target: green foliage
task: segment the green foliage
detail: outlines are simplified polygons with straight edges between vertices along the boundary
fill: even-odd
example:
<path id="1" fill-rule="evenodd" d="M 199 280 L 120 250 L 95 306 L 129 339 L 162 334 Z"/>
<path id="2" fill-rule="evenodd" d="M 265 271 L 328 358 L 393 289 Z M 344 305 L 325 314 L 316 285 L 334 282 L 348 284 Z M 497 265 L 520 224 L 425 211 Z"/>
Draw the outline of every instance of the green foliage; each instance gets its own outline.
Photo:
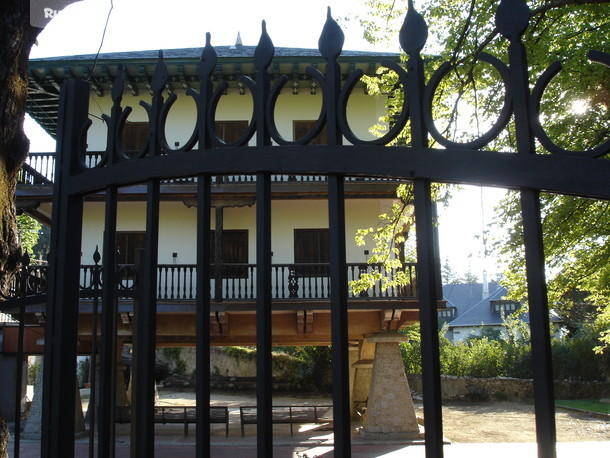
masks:
<path id="1" fill-rule="evenodd" d="M 544 130 L 553 142 L 567 149 L 580 150 L 594 148 L 610 137 L 610 68 L 588 61 L 587 52 L 594 49 L 608 52 L 607 39 L 610 29 L 607 0 L 578 1 L 528 0 L 531 17 L 523 39 L 527 54 L 531 87 L 552 62 L 560 61 L 563 69 L 550 82 L 541 101 L 541 120 Z M 496 71 L 479 59 L 482 50 L 507 63 L 507 41 L 497 33 L 494 21 L 498 0 L 448 0 L 444 1 L 422 0 L 414 4 L 429 25 L 429 37 L 423 52 L 426 57 L 425 73 L 428 77 L 443 61 L 452 64 L 451 71 L 438 86 L 433 103 L 433 115 L 437 128 L 450 140 L 464 141 L 485 132 L 497 117 L 504 98 L 504 90 Z M 600 308 L 596 314 L 604 315 L 610 306 L 610 203 L 568 196 L 542 194 L 541 199 L 545 255 L 549 277 L 549 302 L 559 307 L 560 315 L 570 321 L 575 306 L 574 292 L 586 292 L 586 301 Z M 497 232 L 503 234 L 497 244 L 508 264 L 504 282 L 510 289 L 513 298 L 523 300 L 526 296 L 525 272 L 519 195 L 513 192 L 497 209 Z M 407 9 L 407 2 L 365 0 L 366 11 L 359 19 L 369 41 L 395 43 Z M 380 133 L 402 107 L 402 97 L 395 73 L 380 70 L 379 76 L 368 80 L 370 93 L 389 95 L 389 114 L 376 129 Z M 514 126 L 510 123 L 506 132 L 488 146 L 491 150 L 515 151 Z M 610 320 L 600 318 L 601 330 L 597 351 L 610 347 Z M 399 142 L 409 143 L 408 127 Z M 547 153 L 538 144 L 539 153 Z"/>
<path id="2" fill-rule="evenodd" d="M 249 347 L 233 346 L 228 347 L 221 347 L 221 351 L 230 356 L 238 361 L 243 360 L 247 361 L 251 361 L 256 359 L 256 348 Z"/>
<path id="3" fill-rule="evenodd" d="M 272 364 L 273 370 L 286 374 L 287 380 L 292 390 L 299 391 L 313 392 L 317 391 L 328 392 L 331 386 L 332 356 L 331 346 L 277 346 L 272 353 Z M 223 347 L 222 351 L 238 361 L 251 361 L 256 360 L 257 352 L 256 348 L 248 347 Z"/>
<path id="4" fill-rule="evenodd" d="M 560 406 L 601 413 L 610 414 L 610 405 L 606 402 L 602 402 L 598 400 L 590 399 L 573 399 L 571 400 L 556 400 L 556 405 Z"/>
<path id="5" fill-rule="evenodd" d="M 415 262 L 416 254 L 414 239 L 409 237 L 415 223 L 413 201 L 413 186 L 409 184 L 400 184 L 396 190 L 396 199 L 388 212 L 379 215 L 379 221 L 377 226 L 357 230 L 355 238 L 356 246 L 366 246 L 368 239 L 373 245 L 368 262 L 371 266 L 369 272 L 363 274 L 356 280 L 350 282 L 349 287 L 355 295 L 372 287 L 379 282 L 382 290 L 400 286 L 408 286 L 413 280 L 403 266 L 409 262 Z M 437 202 L 446 202 L 449 197 L 449 188 L 442 185 L 434 185 L 432 198 Z"/>
<path id="6" fill-rule="evenodd" d="M 89 379 L 90 363 L 89 358 L 79 361 L 77 367 L 77 376 L 79 387 L 83 387 L 85 383 L 89 383 Z"/>
<path id="7" fill-rule="evenodd" d="M 332 369 L 332 347 L 328 346 L 296 346 L 292 347 L 276 347 L 277 352 L 283 352 L 297 359 L 301 364 L 295 366 L 295 370 L 291 375 L 289 382 L 293 390 L 329 392 L 331 388 L 332 379 L 331 375 Z"/>
<path id="8" fill-rule="evenodd" d="M 505 319 L 507 334 L 498 339 L 497 332 L 483 331 L 483 336 L 472 337 L 454 344 L 445 335 L 447 331 L 446 325 L 439 331 L 439 344 L 441 373 L 445 375 L 476 377 L 510 377 L 526 379 L 532 379 L 531 343 L 527 326 L 513 316 Z M 573 338 L 560 340 L 552 339 L 552 354 L 555 379 L 564 380 L 605 380 L 610 366 L 607 358 L 592 351 L 597 332 L 593 330 L 587 335 L 583 334 Z M 406 373 L 421 373 L 421 339 L 418 327 L 411 326 L 402 332 L 409 336 L 409 341 L 400 344 Z"/>
<path id="9" fill-rule="evenodd" d="M 187 362 L 181 358 L 182 347 L 164 347 L 162 350 L 163 354 L 168 361 L 173 366 L 172 373 L 180 375 L 183 375 L 187 373 Z"/>
<path id="10" fill-rule="evenodd" d="M 28 252 L 31 256 L 34 252 L 33 247 L 37 244 L 42 226 L 39 222 L 28 215 L 24 213 L 17 216 L 18 227 L 21 245 L 24 252 Z"/>
<path id="11" fill-rule="evenodd" d="M 35 385 L 38 374 L 40 370 L 40 364 L 36 363 L 33 364 L 29 365 L 28 364 L 27 375 L 28 385 Z"/>

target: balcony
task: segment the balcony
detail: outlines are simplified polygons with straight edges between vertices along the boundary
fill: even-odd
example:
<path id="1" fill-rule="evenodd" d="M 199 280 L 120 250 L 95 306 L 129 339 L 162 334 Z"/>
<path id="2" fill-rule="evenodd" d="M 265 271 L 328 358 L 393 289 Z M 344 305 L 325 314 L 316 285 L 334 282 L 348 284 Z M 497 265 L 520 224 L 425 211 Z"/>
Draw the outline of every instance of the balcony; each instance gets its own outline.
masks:
<path id="1" fill-rule="evenodd" d="M 18 185 L 50 185 L 54 184 L 55 164 L 55 153 L 49 152 L 41 152 L 39 153 L 29 153 L 27 160 L 23 165 L 18 177 Z M 270 177 L 273 183 L 313 184 L 326 182 L 328 177 L 319 175 L 297 175 L 275 174 Z M 212 183 L 217 184 L 247 184 L 256 182 L 256 175 L 225 175 L 212 177 Z M 346 177 L 346 182 L 363 183 L 396 184 L 397 180 L 386 178 L 362 177 Z M 104 152 L 87 152 L 84 163 L 88 167 L 94 167 L 102 161 Z M 197 182 L 196 177 L 183 178 L 164 180 L 162 184 L 192 184 Z"/>
<path id="2" fill-rule="evenodd" d="M 273 264 L 272 269 L 272 299 L 276 302 L 290 303 L 317 302 L 328 302 L 330 298 L 329 264 L 319 264 Z M 213 264 L 210 282 L 210 290 L 211 300 L 216 303 L 254 303 L 256 299 L 256 282 L 257 268 L 256 264 L 223 264 L 220 277 L 216 275 L 216 269 Z M 196 296 L 197 268 L 195 264 L 162 264 L 157 266 L 157 303 L 194 303 Z M 17 297 L 19 291 L 23 291 L 28 303 L 44 302 L 46 298 L 48 265 L 34 265 L 28 267 L 24 286 L 14 280 L 3 288 L 3 300 L 13 302 Z M 416 285 L 416 264 L 410 263 L 403 267 L 410 281 L 406 286 L 388 288 L 384 290 L 377 284 L 368 290 L 355 295 L 350 290 L 349 301 L 360 302 L 387 300 L 415 300 L 417 296 Z M 80 295 L 85 300 L 101 296 L 102 282 L 101 277 L 102 265 L 82 265 L 80 277 Z M 122 264 L 117 268 L 116 293 L 117 297 L 126 301 L 134 297 L 137 289 L 137 274 L 134 265 Z M 363 274 L 369 272 L 374 268 L 381 269 L 382 275 L 392 276 L 394 272 L 386 272 L 382 266 L 359 263 L 348 263 L 347 267 L 348 281 L 356 280 Z"/>

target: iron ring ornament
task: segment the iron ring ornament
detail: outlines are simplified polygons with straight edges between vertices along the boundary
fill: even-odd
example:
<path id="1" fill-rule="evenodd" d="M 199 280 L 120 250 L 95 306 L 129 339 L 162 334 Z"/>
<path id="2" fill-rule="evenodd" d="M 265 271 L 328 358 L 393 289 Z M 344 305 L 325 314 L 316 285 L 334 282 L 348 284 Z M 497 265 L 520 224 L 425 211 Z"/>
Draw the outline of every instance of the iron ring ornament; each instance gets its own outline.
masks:
<path id="1" fill-rule="evenodd" d="M 502 108 L 496 121 L 487 132 L 474 140 L 462 143 L 452 141 L 443 136 L 438 130 L 434 122 L 432 111 L 434 96 L 437 88 L 442 80 L 454 67 L 448 62 L 443 63 L 434 73 L 426 87 L 424 95 L 423 114 L 430 134 L 438 143 L 446 147 L 458 147 L 474 149 L 482 148 L 498 136 L 508 123 L 511 115 L 512 107 L 512 94 L 510 88 L 510 73 L 508 67 L 498 59 L 486 53 L 479 54 L 479 60 L 487 63 L 493 66 L 499 73 L 504 86 L 504 100 Z"/>
<path id="2" fill-rule="evenodd" d="M 194 99 L 197 109 L 197 120 L 190 136 L 181 148 L 172 149 L 168 144 L 165 131 L 169 114 L 176 100 L 176 95 L 172 94 L 165 100 L 162 92 L 167 88 L 168 70 L 161 51 L 151 82 L 152 102 L 139 102 L 148 115 L 149 125 L 148 139 L 138 152 L 126 152 L 121 139 L 132 108 L 120 106 L 125 83 L 123 66 L 119 65 L 112 89 L 113 106 L 110 116 L 102 115 L 108 130 L 107 148 L 96 167 L 102 167 L 119 162 L 135 160 L 148 156 L 165 155 L 193 150 L 199 142 L 199 151 L 214 147 L 244 147 L 262 129 L 267 137 L 278 145 L 305 145 L 315 138 L 324 128 L 334 129 L 353 145 L 387 145 L 398 137 L 409 121 L 423 122 L 427 133 L 445 148 L 481 149 L 499 136 L 515 112 L 519 96 L 513 87 L 520 71 L 527 82 L 526 61 L 520 56 L 521 38 L 529 23 L 530 11 L 525 1 L 501 1 L 496 12 L 496 25 L 498 30 L 509 42 L 509 66 L 489 53 L 479 53 L 478 60 L 492 67 L 499 75 L 504 91 L 504 101 L 496 120 L 489 130 L 472 141 L 460 142 L 449 140 L 437 129 L 433 115 L 434 96 L 442 81 L 454 68 L 446 61 L 436 70 L 426 84 L 423 76 L 421 52 L 427 40 L 428 28 L 424 18 L 413 8 L 413 1 L 409 0 L 409 8 L 399 35 L 399 43 L 409 57 L 405 66 L 383 59 L 381 66 L 396 73 L 398 77 L 397 85 L 404 95 L 402 108 L 383 136 L 370 140 L 363 140 L 354 133 L 347 119 L 347 106 L 354 89 L 363 76 L 362 70 L 356 69 L 348 74 L 344 84 L 337 60 L 343 50 L 344 34 L 328 9 L 327 18 L 318 43 L 320 54 L 327 62 L 325 74 L 310 66 L 306 68 L 306 73 L 321 88 L 322 98 L 320 112 L 310 131 L 302 137 L 294 140 L 285 139 L 277 128 L 275 110 L 280 94 L 290 79 L 285 75 L 278 76 L 272 87 L 269 71 L 275 50 L 263 20 L 261 37 L 254 54 L 255 77 L 242 75 L 239 79 L 240 87 L 247 87 L 253 102 L 253 111 L 247 128 L 238 140 L 228 143 L 220 138 L 214 126 L 217 108 L 228 85 L 222 82 L 214 88 L 213 81 L 218 59 L 208 32 L 198 68 L 200 84 L 199 91 L 187 87 L 186 94 Z M 526 89 L 529 123 L 534 134 L 545 149 L 554 154 L 573 155 L 595 158 L 605 155 L 610 151 L 610 138 L 598 146 L 586 151 L 569 151 L 553 143 L 540 123 L 540 102 L 549 83 L 562 68 L 560 63 L 554 63 L 541 75 L 531 93 Z M 588 58 L 610 68 L 610 54 L 591 50 Z M 85 149 L 81 148 L 79 166 L 84 170 L 88 168 Z M 86 143 L 86 135 L 90 122 L 86 122 L 79 133 L 82 146 Z M 421 105 L 415 110 L 412 104 L 416 102 Z"/>
<path id="3" fill-rule="evenodd" d="M 565 149 L 556 144 L 549 138 L 541 124 L 540 119 L 540 110 L 541 100 L 544 94 L 546 88 L 554 77 L 562 70 L 562 64 L 557 61 L 548 67 L 538 80 L 532 92 L 531 104 L 530 106 L 531 110 L 532 128 L 536 137 L 545 149 L 555 154 L 576 155 L 592 158 L 598 158 L 610 152 L 610 137 L 603 143 L 593 148 L 583 151 L 578 151 Z M 605 53 L 598 51 L 589 51 L 588 56 L 589 60 L 602 64 L 610 69 L 610 54 Z"/>

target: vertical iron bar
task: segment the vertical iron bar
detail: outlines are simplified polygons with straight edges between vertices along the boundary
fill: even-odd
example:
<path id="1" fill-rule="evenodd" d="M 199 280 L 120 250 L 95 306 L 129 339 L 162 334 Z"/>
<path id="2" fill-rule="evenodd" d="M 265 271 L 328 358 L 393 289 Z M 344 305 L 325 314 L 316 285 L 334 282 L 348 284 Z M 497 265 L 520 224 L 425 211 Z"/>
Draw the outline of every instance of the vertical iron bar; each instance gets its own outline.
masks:
<path id="1" fill-rule="evenodd" d="M 431 193 L 431 180 L 419 179 L 414 181 L 414 191 L 416 230 L 417 260 L 418 264 L 417 281 L 419 288 L 419 307 L 422 342 L 422 375 L 424 414 L 426 419 L 425 432 L 426 457 L 443 458 L 442 399 L 441 395 L 437 308 L 440 286 L 437 282 L 440 277 L 440 269 L 439 256 L 434 226 L 435 211 Z M 424 19 L 414 8 L 413 1 L 409 0 L 408 11 L 400 35 L 401 45 L 409 57 L 407 64 L 407 84 L 405 102 L 409 103 L 411 139 L 412 146 L 422 148 L 428 147 L 428 134 L 423 113 L 423 103 L 425 86 L 424 67 L 421 52 L 427 39 L 428 29 Z"/>
<path id="2" fill-rule="evenodd" d="M 348 458 L 351 454 L 349 391 L 349 353 L 348 348 L 347 273 L 345 239 L 345 211 L 344 174 L 329 174 L 328 179 L 329 242 L 330 274 L 331 330 L 333 377 L 333 412 L 334 456 Z M 339 106 L 338 101 L 341 88 L 341 70 L 337 60 L 341 53 L 344 41 L 344 35 L 340 27 L 332 17 L 329 8 L 327 14 L 327 19 L 318 43 L 320 52 L 327 62 L 325 79 L 326 87 L 324 92 L 327 120 L 327 144 L 341 146 L 343 141 L 338 119 Z"/>
<path id="3" fill-rule="evenodd" d="M 210 264 L 211 186 L 211 176 L 202 174 L 198 176 L 197 197 L 197 261 L 196 326 L 196 415 L 197 419 L 196 426 L 196 457 L 201 458 L 210 458 L 210 357 L 209 353 L 210 347 L 210 286 L 211 268 Z"/>
<path id="4" fill-rule="evenodd" d="M 20 450 L 21 426 L 22 390 L 23 368 L 24 327 L 25 325 L 25 308 L 24 299 L 27 293 L 27 279 L 28 277 L 27 264 L 23 263 L 21 268 L 18 274 L 20 278 L 17 284 L 19 288 L 17 298 L 18 298 L 19 316 L 18 345 L 16 361 L 16 375 L 15 398 L 14 436 L 14 457 L 19 458 Z M 30 259 L 25 254 L 22 259 L 28 258 L 28 264 Z"/>
<path id="5" fill-rule="evenodd" d="M 97 385 L 96 381 L 97 375 L 97 331 L 98 311 L 99 299 L 98 297 L 101 271 L 101 267 L 99 264 L 100 256 L 97 245 L 93 256 L 95 265 L 94 266 L 95 272 L 93 282 L 92 312 L 91 337 L 91 348 L 89 369 L 90 385 L 89 414 L 89 457 L 94 458 L 94 446 L 96 418 L 96 406 L 97 400 L 96 391 Z"/>
<path id="6" fill-rule="evenodd" d="M 554 391 L 552 362 L 547 291 L 544 268 L 544 253 L 540 207 L 539 192 L 531 189 L 521 190 L 521 199 L 528 292 L 532 353 L 536 426 L 538 449 L 538 457 L 543 458 L 556 458 L 556 437 Z"/>
<path id="7" fill-rule="evenodd" d="M 159 228 L 159 211 L 160 189 L 158 179 L 150 179 L 147 184 L 146 239 L 143 267 L 138 270 L 138 296 L 140 300 L 137 310 L 137 335 L 135 339 L 137 345 L 134 360 L 137 371 L 134 384 L 136 391 L 132 397 L 132 444 L 131 453 L 134 458 L 146 456 L 154 457 L 154 398 L 155 380 L 154 376 L 156 343 L 157 275 Z"/>
<path id="8" fill-rule="evenodd" d="M 431 196 L 431 183 L 427 180 L 416 180 L 414 186 L 417 257 L 417 283 L 419 288 L 420 322 L 422 339 L 421 340 L 422 376 L 424 415 L 426 419 L 425 430 L 425 437 L 426 457 L 443 457 L 442 399 L 441 394 L 437 306 L 438 298 L 438 288 L 436 283 L 438 266 L 436 260 L 434 231 L 433 226 L 433 206 Z"/>
<path id="9" fill-rule="evenodd" d="M 257 279 L 256 297 L 257 309 L 256 313 L 257 373 L 257 457 L 262 458 L 271 457 L 273 444 L 272 431 L 272 363 L 271 352 L 272 340 L 271 253 L 271 188 L 270 175 L 266 173 L 257 173 Z"/>
<path id="10" fill-rule="evenodd" d="M 222 286 L 223 282 L 223 227 L 223 217 L 224 211 L 223 206 L 219 205 L 215 207 L 215 256 L 214 260 L 215 268 L 215 301 L 219 302 L 222 301 L 223 295 L 223 290 Z"/>
<path id="11" fill-rule="evenodd" d="M 348 318 L 347 297 L 348 293 L 345 234 L 345 210 L 344 179 L 343 175 L 329 175 L 328 184 L 329 231 L 330 278 L 331 318 L 332 366 L 332 374 L 334 453 L 337 457 L 351 457 L 350 430 L 349 380 Z"/>
<path id="12" fill-rule="evenodd" d="M 112 458 L 115 453 L 115 426 L 116 404 L 116 365 L 117 303 L 115 298 L 116 284 L 116 234 L 118 195 L 116 186 L 109 186 L 106 191 L 105 208 L 105 225 L 103 245 L 103 260 L 102 311 L 100 361 L 100 375 L 98 433 L 98 457 L 103 458 Z"/>
<path id="13" fill-rule="evenodd" d="M 267 172 L 258 172 L 256 176 L 256 225 L 257 235 L 256 258 L 257 269 L 256 292 L 257 296 L 256 303 L 257 384 L 257 457 L 262 458 L 269 458 L 273 456 L 272 413 L 272 333 L 271 230 L 271 175 Z M 271 146 L 271 141 L 266 120 L 266 108 L 270 90 L 271 79 L 268 70 L 274 54 L 274 46 L 266 30 L 266 25 L 263 20 L 261 37 L 254 54 L 254 60 L 256 72 L 256 82 L 254 106 L 254 117 L 256 124 L 256 143 L 258 147 Z"/>
<path id="14" fill-rule="evenodd" d="M 552 458 L 556 457 L 556 438 L 554 392 L 548 311 L 548 303 L 544 261 L 544 249 L 542 233 L 539 190 L 531 189 L 521 189 L 521 199 L 524 243 L 532 348 L 536 431 L 539 457 Z M 501 1 L 496 14 L 496 23 L 500 31 L 509 41 L 510 82 L 512 87 L 517 150 L 518 154 L 535 154 L 535 143 L 530 120 L 530 97 L 527 56 L 526 51 L 521 39 L 530 18 L 530 10 L 526 3 L 522 0 L 509 4 Z"/>
<path id="15" fill-rule="evenodd" d="M 63 84 L 61 92 L 57 152 L 56 182 L 54 189 L 51 243 L 48 300 L 48 315 L 50 319 L 45 329 L 45 356 L 44 369 L 41 456 L 71 458 L 74 454 L 76 359 L 79 300 L 79 284 L 83 205 L 83 197 L 69 194 L 66 186 L 70 176 L 80 171 L 77 159 L 79 151 L 84 151 L 85 138 L 83 134 L 88 118 L 89 85 L 81 80 L 72 79 Z"/>

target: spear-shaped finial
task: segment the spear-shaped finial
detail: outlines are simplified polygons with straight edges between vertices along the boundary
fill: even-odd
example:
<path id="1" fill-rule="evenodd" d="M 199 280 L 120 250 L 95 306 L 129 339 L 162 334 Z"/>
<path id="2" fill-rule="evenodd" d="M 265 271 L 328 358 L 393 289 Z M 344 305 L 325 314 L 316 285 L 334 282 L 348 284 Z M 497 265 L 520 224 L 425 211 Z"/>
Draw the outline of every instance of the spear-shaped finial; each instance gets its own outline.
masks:
<path id="1" fill-rule="evenodd" d="M 501 0 L 501 1 L 496 11 L 495 22 L 499 32 L 511 42 L 517 41 L 523 34 L 527 28 L 530 16 L 530 9 L 525 0 Z"/>
<path id="2" fill-rule="evenodd" d="M 96 265 L 100 263 L 101 257 L 98 247 L 98 245 L 97 244 L 94 252 L 93 255 L 93 260 Z"/>
<path id="3" fill-rule="evenodd" d="M 274 46 L 267 32 L 266 23 L 263 19 L 262 24 L 262 31 L 260 39 L 254 53 L 254 61 L 256 69 L 263 69 L 269 67 L 273 58 L 274 54 Z"/>
<path id="4" fill-rule="evenodd" d="M 328 6 L 327 13 L 327 18 L 318 43 L 320 54 L 328 60 L 336 60 L 340 54 L 342 50 L 345 38 L 344 34 L 337 22 L 333 18 L 331 14 L 331 8 Z"/>
<path id="5" fill-rule="evenodd" d="M 111 95 L 113 102 L 120 102 L 124 88 L 123 64 L 119 64 L 117 68 L 117 73 L 115 78 L 113 82 Z"/>
<path id="6" fill-rule="evenodd" d="M 205 75 L 208 76 L 212 74 L 215 70 L 217 62 L 217 54 L 211 44 L 211 35 L 208 31 L 206 34 L 206 42 L 205 46 L 202 51 L 201 60 L 199 67 L 199 72 L 201 76 Z"/>
<path id="7" fill-rule="evenodd" d="M 168 70 L 163 58 L 163 51 L 159 49 L 159 60 L 156 67 L 151 86 L 153 91 L 160 91 L 164 88 L 168 78 Z"/>
<path id="8" fill-rule="evenodd" d="M 408 10 L 404 21 L 399 33 L 399 41 L 404 51 L 410 56 L 419 54 L 422 50 L 427 40 L 428 32 L 428 27 L 423 17 L 414 9 L 413 0 L 408 0 Z"/>

